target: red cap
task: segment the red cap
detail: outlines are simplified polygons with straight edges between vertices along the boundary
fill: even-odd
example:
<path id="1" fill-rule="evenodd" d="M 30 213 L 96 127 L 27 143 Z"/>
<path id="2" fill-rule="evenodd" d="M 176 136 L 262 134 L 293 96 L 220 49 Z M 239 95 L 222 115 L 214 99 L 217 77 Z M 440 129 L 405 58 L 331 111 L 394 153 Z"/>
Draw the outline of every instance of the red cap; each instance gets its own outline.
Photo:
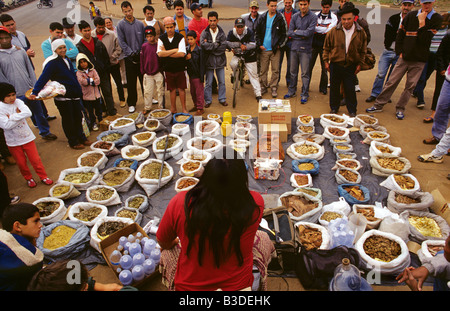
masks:
<path id="1" fill-rule="evenodd" d="M 0 26 L 0 31 L 4 31 L 8 33 L 9 34 L 10 34 L 9 30 L 5 27 L 4 26 Z"/>

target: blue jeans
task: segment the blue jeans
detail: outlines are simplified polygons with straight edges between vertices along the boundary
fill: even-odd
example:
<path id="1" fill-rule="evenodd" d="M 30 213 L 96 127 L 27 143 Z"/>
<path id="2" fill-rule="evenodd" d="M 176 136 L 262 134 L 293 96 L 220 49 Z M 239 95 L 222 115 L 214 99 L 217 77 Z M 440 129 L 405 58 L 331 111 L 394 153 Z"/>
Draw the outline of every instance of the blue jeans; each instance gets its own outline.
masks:
<path id="1" fill-rule="evenodd" d="M 291 95 L 295 94 L 297 89 L 298 76 L 299 70 L 299 65 L 301 68 L 301 77 L 302 83 L 301 98 L 306 99 L 309 97 L 310 71 L 311 51 L 307 52 L 301 51 L 295 51 L 291 50 L 291 58 L 290 79 L 290 83 L 288 89 L 288 94 Z"/>
<path id="2" fill-rule="evenodd" d="M 45 136 L 49 134 L 50 134 L 50 127 L 47 120 L 45 114 L 44 116 L 43 106 L 41 101 L 34 101 L 30 100 L 23 95 L 24 96 L 18 96 L 17 98 L 21 100 L 28 106 L 31 111 L 36 123 L 37 128 L 38 127 L 40 136 Z"/>
<path id="3" fill-rule="evenodd" d="M 220 68 L 216 69 L 207 69 L 206 72 L 206 79 L 205 83 L 204 94 L 205 104 L 211 104 L 212 102 L 212 84 L 214 77 L 214 73 L 215 71 L 217 77 L 218 83 L 218 99 L 220 103 L 222 103 L 226 102 L 226 97 L 225 74 L 225 68 Z"/>
<path id="4" fill-rule="evenodd" d="M 378 72 L 376 77 L 374 81 L 371 93 L 371 96 L 376 97 L 381 93 L 385 80 L 387 81 L 398 59 L 398 55 L 396 55 L 395 51 L 391 51 L 384 48 L 382 55 L 380 57 L 378 65 Z"/>
<path id="5" fill-rule="evenodd" d="M 438 139 L 442 139 L 447 129 L 450 116 L 450 82 L 446 80 L 442 86 L 440 95 L 438 101 L 434 118 L 432 129 L 432 135 Z"/>

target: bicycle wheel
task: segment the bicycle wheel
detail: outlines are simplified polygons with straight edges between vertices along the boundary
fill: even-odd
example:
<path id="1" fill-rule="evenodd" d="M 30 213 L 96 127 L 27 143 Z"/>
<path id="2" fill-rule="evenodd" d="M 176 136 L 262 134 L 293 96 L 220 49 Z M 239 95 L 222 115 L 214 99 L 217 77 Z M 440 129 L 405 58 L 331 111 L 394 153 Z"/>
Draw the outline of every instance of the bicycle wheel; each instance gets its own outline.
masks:
<path id="1" fill-rule="evenodd" d="M 402 1 L 403 0 L 393 0 L 393 4 L 397 6 L 401 5 Z"/>
<path id="2" fill-rule="evenodd" d="M 234 109 L 236 106 L 237 100 L 236 95 L 237 97 L 237 92 L 240 86 L 240 79 L 241 81 L 240 72 L 240 65 L 239 63 L 233 71 L 234 80 L 233 87 L 233 102 L 232 104 Z"/>

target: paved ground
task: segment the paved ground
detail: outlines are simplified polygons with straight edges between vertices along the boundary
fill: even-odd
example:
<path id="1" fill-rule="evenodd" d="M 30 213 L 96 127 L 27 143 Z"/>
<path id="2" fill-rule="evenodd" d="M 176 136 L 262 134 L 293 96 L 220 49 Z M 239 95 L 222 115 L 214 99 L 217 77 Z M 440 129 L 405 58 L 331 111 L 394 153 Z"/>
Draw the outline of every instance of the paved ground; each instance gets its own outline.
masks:
<path id="1" fill-rule="evenodd" d="M 446 199 L 450 201 L 450 181 L 446 178 L 450 171 L 450 157 L 446 157 L 444 164 L 426 164 L 416 161 L 417 155 L 430 152 L 434 147 L 422 144 L 422 140 L 429 137 L 431 132 L 431 125 L 422 123 L 422 119 L 430 114 L 430 104 L 434 87 L 434 75 L 428 82 L 428 86 L 425 90 L 426 107 L 423 111 L 416 108 L 414 99 L 407 105 L 406 118 L 402 121 L 395 120 L 395 103 L 400 94 L 403 84 L 399 88 L 392 98 L 393 103 L 386 106 L 384 112 L 376 115 L 380 124 L 386 127 L 391 135 L 392 144 L 401 147 L 403 155 L 409 159 L 412 163 L 411 173 L 418 179 L 423 190 L 430 192 L 435 189 L 439 189 Z M 40 43 L 48 37 L 48 27 L 49 21 L 60 20 L 71 10 L 61 2 L 57 2 L 52 11 L 45 9 L 37 11 L 34 2 L 9 12 L 13 16 L 24 10 L 26 18 L 16 18 L 18 29 L 23 31 L 28 35 L 32 45 L 37 54 L 34 60 L 37 75 L 39 76 L 43 59 Z M 56 180 L 61 170 L 76 166 L 76 160 L 85 150 L 76 151 L 69 148 L 61 127 L 59 114 L 52 101 L 47 101 L 46 105 L 51 115 L 55 115 L 59 117 L 50 123 L 52 132 L 58 136 L 58 140 L 50 142 L 37 138 L 36 141 L 39 152 L 50 177 Z M 316 117 L 329 112 L 329 97 L 318 93 L 318 67 L 316 67 L 313 74 L 310 92 L 310 99 L 306 105 L 300 105 L 298 96 L 291 101 L 294 115 L 305 114 L 310 114 Z M 26 202 L 32 202 L 37 199 L 48 195 L 49 187 L 40 183 L 36 189 L 28 189 L 16 166 L 6 166 L 4 172 L 8 176 L 10 191 L 18 195 Z M 221 114 L 225 111 L 230 111 L 234 114 L 246 114 L 257 115 L 257 104 L 250 86 L 246 87 L 240 91 L 238 104 L 236 109 L 222 107 L 213 96 L 213 103 L 207 112 Z M 363 100 L 369 96 L 376 69 L 365 72 L 361 72 L 358 76 L 362 91 L 357 93 L 358 101 L 358 112 L 362 114 L 369 105 Z M 280 291 L 289 291 L 304 290 L 296 278 L 269 278 L 269 290 Z M 248 11 L 243 7 L 232 7 L 218 4 L 213 8 L 218 11 L 221 18 L 231 20 L 243 13 Z M 99 266 L 92 271 L 93 276 L 100 282 L 109 282 L 115 280 L 108 267 Z M 153 0 L 153 5 L 156 9 L 158 18 L 174 13 L 163 7 L 162 0 Z M 133 2 L 137 18 L 142 17 L 141 9 L 147 1 L 139 0 Z M 114 6 L 108 1 L 107 7 L 116 18 L 121 17 L 118 5 Z M 231 100 L 231 86 L 229 80 L 231 71 L 228 67 L 226 71 L 227 83 L 227 98 Z M 387 290 L 391 291 L 408 290 L 403 285 L 394 287 L 376 287 L 376 290 Z M 148 285 L 148 290 L 166 290 L 156 281 Z M 280 97 L 286 94 L 287 88 L 282 78 L 278 93 Z M 143 109 L 143 100 L 141 95 L 138 100 L 138 109 Z M 378 39 L 374 39 L 373 46 L 380 47 L 382 43 Z M 127 114 L 127 109 L 118 107 L 119 114 Z M 81 17 L 89 20 L 87 13 L 83 8 Z M 188 108 L 192 107 L 192 100 L 187 96 Z M 96 1 L 97 5 L 104 8 L 104 2 Z M 98 132 L 94 132 L 90 139 L 94 141 Z M 86 4 L 89 0 L 80 0 L 82 5 Z M 285 65 L 282 69 L 282 77 L 285 72 Z M 33 128 L 35 134 L 39 137 L 37 130 Z M 388 9 L 394 14 L 396 9 Z M 382 34 L 377 33 L 378 38 L 382 38 Z M 390 17 L 382 15 L 384 20 Z M 209 9 L 205 9 L 205 16 Z M 341 112 L 347 113 L 344 108 Z M 380 52 L 376 52 L 377 58 Z"/>

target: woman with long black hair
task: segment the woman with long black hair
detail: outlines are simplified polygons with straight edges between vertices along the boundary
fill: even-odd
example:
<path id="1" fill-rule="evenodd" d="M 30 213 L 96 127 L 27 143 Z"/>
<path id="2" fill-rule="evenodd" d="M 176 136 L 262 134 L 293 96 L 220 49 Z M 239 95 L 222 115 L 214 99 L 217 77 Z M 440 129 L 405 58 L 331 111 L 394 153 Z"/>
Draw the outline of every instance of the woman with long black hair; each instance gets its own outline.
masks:
<path id="1" fill-rule="evenodd" d="M 160 270 L 163 275 L 163 283 L 171 289 L 180 290 L 240 290 L 251 289 L 253 282 L 252 269 L 254 265 L 254 254 L 258 254 L 262 266 L 267 267 L 273 249 L 273 245 L 266 233 L 257 230 L 262 217 L 265 202 L 260 194 L 248 189 L 248 178 L 245 162 L 234 153 L 234 158 L 213 159 L 208 162 L 198 184 L 188 192 L 180 192 L 170 202 L 163 216 L 156 237 L 163 250 L 170 250 L 162 253 Z"/>

